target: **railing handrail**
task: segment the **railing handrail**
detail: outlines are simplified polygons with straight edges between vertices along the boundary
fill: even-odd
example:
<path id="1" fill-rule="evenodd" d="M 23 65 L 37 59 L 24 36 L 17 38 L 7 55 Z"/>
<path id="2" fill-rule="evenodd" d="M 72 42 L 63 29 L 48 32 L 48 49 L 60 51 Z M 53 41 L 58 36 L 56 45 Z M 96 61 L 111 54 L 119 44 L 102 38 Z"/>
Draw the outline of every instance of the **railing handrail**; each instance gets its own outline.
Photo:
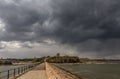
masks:
<path id="1" fill-rule="evenodd" d="M 23 67 L 23 66 L 19 67 L 13 68 L 6 70 L 0 71 L 1 73 L 4 72 L 9 71 L 7 70 L 12 70 Z M 24 66 L 28 66 L 30 65 L 26 65 Z"/>
<path id="2" fill-rule="evenodd" d="M 0 71 L 0 73 L 5 72 L 9 70 L 13 70 L 21 67 L 14 67 L 16 68 L 12 68 L 7 70 Z M 29 64 L 21 66 L 22 67 L 26 66 L 30 66 L 38 64 L 41 64 L 39 63 L 32 63 L 30 64 Z"/>
<path id="3" fill-rule="evenodd" d="M 37 65 L 41 63 L 32 63 L 32 64 L 27 64 L 27 65 L 24 65 L 19 67 L 12 68 L 7 70 L 4 70 L 4 71 L 0 71 L 0 79 L 5 78 L 6 77 L 7 79 L 9 79 L 10 77 L 15 77 L 17 75 L 21 74 L 29 70 Z M 6 75 L 2 75 L 3 73 L 6 73 Z M 17 71 L 16 71 L 17 70 Z M 11 71 L 12 71 L 12 72 Z M 11 72 L 11 73 L 10 73 Z"/>

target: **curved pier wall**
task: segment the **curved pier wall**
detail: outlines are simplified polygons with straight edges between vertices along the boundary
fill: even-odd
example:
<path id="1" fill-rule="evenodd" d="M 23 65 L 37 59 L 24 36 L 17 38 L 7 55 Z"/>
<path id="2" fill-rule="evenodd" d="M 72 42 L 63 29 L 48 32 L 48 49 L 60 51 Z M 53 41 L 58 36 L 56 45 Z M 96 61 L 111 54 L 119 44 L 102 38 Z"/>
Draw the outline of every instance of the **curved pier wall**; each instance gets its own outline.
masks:
<path id="1" fill-rule="evenodd" d="M 50 64 L 46 62 L 45 64 L 46 68 L 47 79 L 83 79 L 79 77 L 78 77 L 75 75 L 64 70 L 54 65 Z"/>

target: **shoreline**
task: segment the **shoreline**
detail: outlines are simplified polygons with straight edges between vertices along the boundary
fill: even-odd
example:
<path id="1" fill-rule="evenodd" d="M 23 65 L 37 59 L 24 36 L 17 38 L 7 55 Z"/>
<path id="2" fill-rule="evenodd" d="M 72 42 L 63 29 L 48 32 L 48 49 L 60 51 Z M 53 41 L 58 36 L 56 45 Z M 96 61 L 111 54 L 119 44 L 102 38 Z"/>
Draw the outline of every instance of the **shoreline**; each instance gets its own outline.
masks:
<path id="1" fill-rule="evenodd" d="M 74 64 L 72 65 L 77 64 L 120 64 L 120 63 L 116 63 L 108 62 L 88 62 L 84 63 L 52 63 L 55 64 L 72 64 L 70 65 Z"/>
<path id="2" fill-rule="evenodd" d="M 83 63 L 52 63 L 55 64 L 72 64 L 70 65 L 79 64 L 120 64 L 120 63 L 115 62 L 117 63 L 109 62 L 87 62 Z M 10 65 L 1 64 L 0 66 L 15 66 L 24 65 L 33 64 L 31 63 L 13 63 Z"/>

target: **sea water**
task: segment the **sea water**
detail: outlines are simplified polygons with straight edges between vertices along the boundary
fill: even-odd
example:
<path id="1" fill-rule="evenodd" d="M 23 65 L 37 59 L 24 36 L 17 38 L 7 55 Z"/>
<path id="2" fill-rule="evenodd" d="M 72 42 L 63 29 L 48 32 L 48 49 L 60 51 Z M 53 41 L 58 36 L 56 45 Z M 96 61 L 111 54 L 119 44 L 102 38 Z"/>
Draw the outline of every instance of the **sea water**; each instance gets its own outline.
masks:
<path id="1" fill-rule="evenodd" d="M 18 65 L 14 66 L 12 65 L 8 66 L 6 65 L 2 65 L 4 66 L 0 66 L 0 79 L 7 79 L 8 71 L 8 69 L 9 71 L 10 69 L 9 74 L 13 75 L 14 70 L 12 70 L 22 66 L 24 65 Z M 16 74 L 18 71 L 19 70 L 15 70 Z"/>
<path id="2" fill-rule="evenodd" d="M 78 74 L 78 75 L 87 79 L 120 79 L 120 64 L 59 64 L 59 66 L 74 73 Z"/>

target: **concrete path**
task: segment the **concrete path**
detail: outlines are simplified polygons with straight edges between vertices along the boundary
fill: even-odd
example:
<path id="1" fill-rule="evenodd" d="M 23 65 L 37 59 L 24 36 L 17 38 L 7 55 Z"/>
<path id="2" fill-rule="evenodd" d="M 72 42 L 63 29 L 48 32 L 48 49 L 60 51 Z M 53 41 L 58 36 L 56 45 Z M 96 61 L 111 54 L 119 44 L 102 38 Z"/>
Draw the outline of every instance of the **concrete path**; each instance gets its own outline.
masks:
<path id="1" fill-rule="evenodd" d="M 44 64 L 41 64 L 39 65 L 32 70 L 31 70 L 28 72 L 17 78 L 18 79 L 46 79 L 46 75 L 45 66 Z"/>

